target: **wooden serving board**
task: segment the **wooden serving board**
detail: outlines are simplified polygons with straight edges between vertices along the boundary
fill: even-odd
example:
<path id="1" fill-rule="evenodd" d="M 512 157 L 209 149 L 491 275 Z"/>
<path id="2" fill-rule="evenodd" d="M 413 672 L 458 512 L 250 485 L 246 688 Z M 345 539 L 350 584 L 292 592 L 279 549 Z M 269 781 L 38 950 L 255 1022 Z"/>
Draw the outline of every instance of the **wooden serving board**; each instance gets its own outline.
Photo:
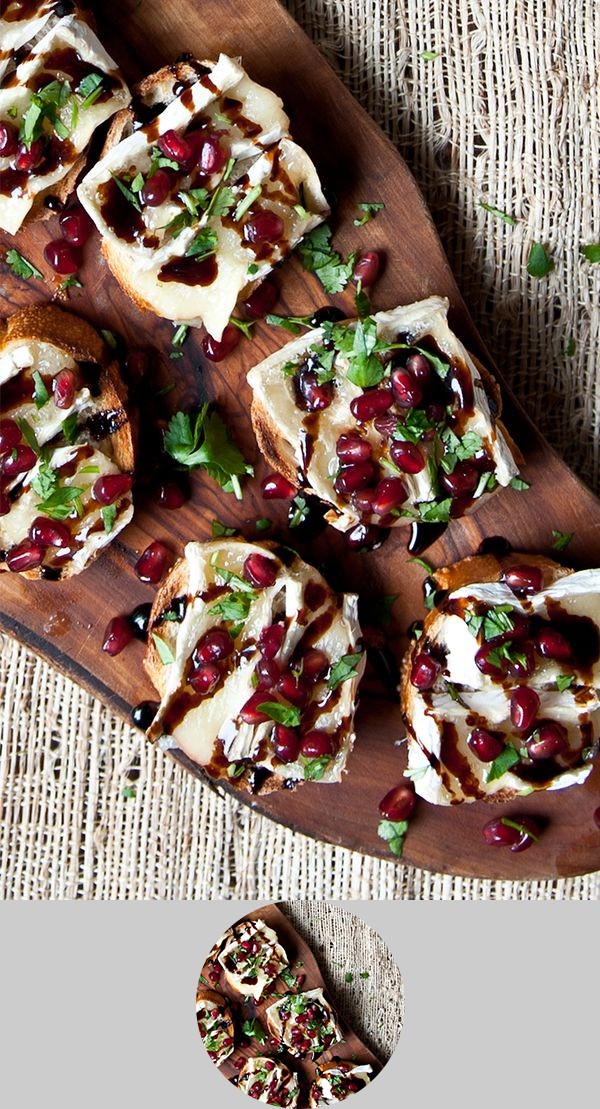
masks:
<path id="1" fill-rule="evenodd" d="M 92 322 L 152 351 L 155 367 L 152 389 L 174 380 L 176 388 L 164 398 L 165 414 L 206 397 L 219 402 L 246 456 L 256 464 L 256 478 L 247 484 L 242 505 L 223 493 L 210 479 L 194 474 L 191 500 L 178 512 L 161 511 L 141 491 L 134 522 L 102 558 L 81 576 L 63 583 L 28 582 L 7 573 L 0 578 L 0 626 L 53 663 L 125 717 L 136 703 L 155 695 L 141 668 L 142 646 L 135 643 L 114 660 L 101 651 L 102 634 L 108 619 L 152 597 L 131 571 L 137 556 L 152 538 L 166 540 L 179 555 L 186 540 L 209 538 L 215 516 L 254 538 L 254 520 L 267 514 L 275 523 L 269 535 L 296 546 L 304 556 L 322 568 L 334 587 L 359 591 L 365 599 L 398 593 L 390 642 L 398 657 L 406 646 L 405 629 L 423 614 L 422 592 L 423 570 L 407 559 L 405 530 L 396 529 L 378 552 L 349 554 L 344 538 L 330 528 L 308 546 L 286 527 L 286 505 L 262 500 L 259 483 L 267 471 L 258 453 L 249 420 L 250 393 L 244 376 L 250 367 L 286 340 L 286 332 L 259 324 L 254 338 L 217 366 L 203 361 L 197 336 L 189 337 L 181 360 L 170 361 L 172 325 L 136 309 L 120 290 L 99 257 L 97 238 L 87 244 L 81 275 L 85 289 L 71 293 L 71 307 Z M 188 50 L 203 58 L 223 52 L 241 56 L 251 75 L 282 94 L 295 134 L 313 156 L 331 193 L 337 197 L 333 222 L 339 249 L 380 249 L 388 264 L 373 293 L 374 310 L 440 293 L 450 299 L 452 324 L 470 349 L 491 365 L 459 293 L 431 219 L 412 176 L 395 149 L 338 80 L 333 71 L 276 0 L 256 0 L 243 6 L 233 0 L 144 1 L 139 5 L 112 2 L 102 6 L 99 31 L 131 81 Z M 491 810 L 481 802 L 451 809 L 419 804 L 405 843 L 404 861 L 434 870 L 475 876 L 518 878 L 573 875 L 600 867 L 600 833 L 592 817 L 600 801 L 600 769 L 598 765 L 585 785 L 520 801 L 517 812 L 534 814 L 548 824 L 540 843 L 521 855 L 485 846 L 480 832 Z M 426 554 L 438 566 L 475 552 L 483 537 L 504 534 L 516 548 L 549 553 L 552 528 L 576 533 L 567 556 L 576 567 L 600 565 L 600 503 L 553 452 L 506 389 L 505 421 L 527 457 L 524 473 L 533 486 L 529 492 L 501 491 L 474 516 L 454 522 Z M 358 741 L 343 785 L 310 784 L 251 802 L 256 810 L 310 836 L 390 859 L 388 847 L 377 835 L 379 799 L 402 778 L 405 761 L 399 708 L 373 670 L 365 681 L 357 722 Z M 294 258 L 277 275 L 281 296 L 276 312 L 303 315 L 328 301 L 316 278 L 305 273 Z M 52 278 L 43 264 L 48 283 L 18 281 L 2 266 L 0 270 L 0 311 L 7 316 L 19 306 L 45 301 L 53 290 Z M 56 217 L 19 233 L 15 245 L 39 265 L 45 242 L 59 234 Z M 385 209 L 363 229 L 352 226 L 359 201 L 384 201 Z M 354 310 L 350 293 L 333 299 L 350 315 Z"/>
<path id="2" fill-rule="evenodd" d="M 274 992 L 257 1003 L 253 999 L 247 1000 L 230 986 L 222 970 L 218 982 L 211 982 L 208 978 L 209 971 L 221 969 L 219 964 L 212 964 L 207 959 L 200 974 L 207 980 L 209 986 L 228 998 L 234 1019 L 236 1047 L 234 1052 L 219 1068 L 221 1074 L 229 1080 L 240 1074 L 234 1063 L 241 1058 L 245 1060 L 261 1055 L 272 1055 L 279 1058 L 298 1076 L 302 1089 L 297 1109 L 304 1109 L 308 1104 L 306 1093 L 315 1076 L 315 1063 L 310 1059 L 298 1059 L 284 1052 L 278 1057 L 268 1042 L 269 1035 L 265 1011 L 278 997 L 291 990 L 282 978 L 276 979 Z M 290 971 L 296 977 L 305 977 L 296 993 L 319 988 L 323 990 L 328 1001 L 337 1009 L 328 995 L 319 965 L 310 947 L 300 936 L 276 905 L 272 904 L 243 915 L 237 923 L 248 920 L 262 920 L 276 931 L 278 938 L 288 957 Z M 322 1054 L 316 1062 L 323 1063 L 331 1061 L 334 1057 L 343 1060 L 353 1060 L 359 1064 L 371 1064 L 374 1078 L 382 1068 L 379 1060 L 359 1038 L 349 1026 L 342 1021 L 336 1011 L 345 1040 Z M 244 1020 L 258 1020 L 268 1038 L 262 1046 L 256 1039 L 243 1046 L 237 1046 Z"/>

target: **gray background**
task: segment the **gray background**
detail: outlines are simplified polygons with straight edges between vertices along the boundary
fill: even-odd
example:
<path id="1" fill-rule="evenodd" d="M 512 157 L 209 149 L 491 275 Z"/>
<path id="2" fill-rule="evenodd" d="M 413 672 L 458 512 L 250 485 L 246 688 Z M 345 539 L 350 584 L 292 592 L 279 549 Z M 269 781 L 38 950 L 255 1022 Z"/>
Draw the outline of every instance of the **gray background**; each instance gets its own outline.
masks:
<path id="1" fill-rule="evenodd" d="M 17 902 L 1 906 L 0 1031 L 3 1105 L 16 1109 L 49 1102 L 65 1109 L 106 1109 L 106 1105 L 165 1109 L 172 1105 L 242 1107 L 241 1094 L 227 1085 L 203 1052 L 195 1024 L 194 1001 L 196 981 L 204 956 L 219 933 L 257 902 L 118 904 L 38 904 L 34 910 Z M 360 1096 L 359 1106 L 396 1107 L 415 1097 L 417 1106 L 450 1103 L 468 1109 L 542 1104 L 548 1106 L 595 1104 L 597 1083 L 594 1069 L 600 972 L 591 925 L 592 911 L 578 904 L 522 903 L 445 903 L 434 908 L 424 903 L 345 903 L 377 930 L 394 953 L 402 974 L 406 1004 L 404 1028 L 397 1050 L 377 1081 Z"/>

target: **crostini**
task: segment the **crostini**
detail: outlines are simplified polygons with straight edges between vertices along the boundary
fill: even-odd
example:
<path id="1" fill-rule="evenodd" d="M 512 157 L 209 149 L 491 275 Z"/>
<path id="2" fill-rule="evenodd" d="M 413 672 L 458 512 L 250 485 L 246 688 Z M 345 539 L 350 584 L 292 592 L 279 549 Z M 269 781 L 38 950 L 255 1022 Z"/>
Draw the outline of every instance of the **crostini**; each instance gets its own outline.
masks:
<path id="1" fill-rule="evenodd" d="M 412 644 L 404 660 L 401 691 L 403 711 L 408 733 L 408 768 L 418 794 L 434 804 L 446 805 L 478 800 L 505 801 L 540 789 L 558 790 L 587 780 L 600 736 L 600 570 L 571 571 L 542 556 L 514 552 L 500 557 L 485 555 L 475 556 L 434 572 L 435 604 L 425 619 L 421 635 Z"/>
<path id="2" fill-rule="evenodd" d="M 300 1058 L 307 1056 L 316 1058 L 336 1043 L 343 1041 L 343 1034 L 334 1011 L 319 987 L 302 993 L 287 993 L 266 1009 L 265 1015 L 270 1033 L 292 1056 Z"/>
<path id="3" fill-rule="evenodd" d="M 238 1088 L 255 1100 L 271 1105 L 286 1107 L 292 1109 L 297 1105 L 300 1092 L 297 1078 L 287 1066 L 279 1060 L 263 1056 L 257 1056 L 246 1061 L 239 1074 Z"/>
<path id="4" fill-rule="evenodd" d="M 310 1089 L 309 1096 L 309 1104 L 312 1109 L 336 1104 L 365 1088 L 370 1082 L 373 1069 L 370 1064 L 360 1064 L 352 1061 L 334 1060 L 327 1063 L 317 1065 L 315 1079 Z"/>
<path id="5" fill-rule="evenodd" d="M 263 921 L 259 919 L 243 921 L 231 927 L 220 938 L 211 952 L 210 958 L 220 964 L 231 987 L 239 993 L 259 1001 L 265 991 L 289 964 L 285 950 L 279 942 L 276 932 Z"/>
<path id="6" fill-rule="evenodd" d="M 226 998 L 216 991 L 199 985 L 197 992 L 196 1008 L 198 1027 L 203 1043 L 212 1061 L 218 1066 L 222 1065 L 234 1050 L 234 1024 L 230 1008 Z"/>

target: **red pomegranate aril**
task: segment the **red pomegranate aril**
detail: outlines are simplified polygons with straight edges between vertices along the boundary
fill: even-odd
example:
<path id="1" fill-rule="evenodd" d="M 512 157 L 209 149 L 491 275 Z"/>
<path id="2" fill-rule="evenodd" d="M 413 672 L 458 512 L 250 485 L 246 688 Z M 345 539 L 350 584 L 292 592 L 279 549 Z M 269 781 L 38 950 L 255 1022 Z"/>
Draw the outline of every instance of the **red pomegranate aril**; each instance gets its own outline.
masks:
<path id="1" fill-rule="evenodd" d="M 75 205 L 63 211 L 58 219 L 64 239 L 68 242 L 78 247 L 83 246 L 89 238 L 94 228 L 94 224 L 87 212 L 79 205 Z"/>
<path id="2" fill-rule="evenodd" d="M 555 660 L 566 661 L 570 659 L 572 655 L 572 650 L 571 645 L 565 636 L 555 628 L 549 627 L 540 629 L 535 638 L 536 648 L 543 657 Z"/>
<path id="3" fill-rule="evenodd" d="M 105 630 L 102 650 L 113 657 L 120 653 L 133 639 L 134 633 L 130 623 L 126 617 L 122 616 L 118 616 L 111 619 Z"/>
<path id="4" fill-rule="evenodd" d="M 406 501 L 408 494 L 405 484 L 399 477 L 389 477 L 381 480 L 378 484 L 375 490 L 375 495 L 373 503 L 373 509 L 376 514 L 380 516 L 385 516 L 393 511 Z"/>
<path id="5" fill-rule="evenodd" d="M 330 663 L 328 657 L 322 650 L 315 648 L 309 648 L 302 658 L 302 674 L 304 678 L 315 680 L 321 677 L 329 668 Z"/>
<path id="6" fill-rule="evenodd" d="M 416 801 L 416 797 L 414 789 L 410 784 L 402 783 L 389 791 L 379 803 L 379 812 L 386 819 L 393 821 L 404 821 L 409 819 L 415 806 Z"/>
<path id="7" fill-rule="evenodd" d="M 540 699 L 535 690 L 526 686 L 519 686 L 512 691 L 510 702 L 510 713 L 511 721 L 516 729 L 520 731 L 527 731 L 532 727 L 540 707 Z"/>
<path id="8" fill-rule="evenodd" d="M 423 390 L 421 385 L 406 368 L 398 368 L 393 371 L 391 375 L 391 382 L 392 388 L 396 402 L 402 407 L 407 408 L 417 407 L 422 401 L 423 397 Z"/>
<path id="9" fill-rule="evenodd" d="M 181 164 L 191 159 L 192 153 L 192 149 L 190 145 L 183 136 L 179 135 L 174 129 L 169 129 L 157 139 L 157 143 L 162 153 L 167 157 Z"/>
<path id="10" fill-rule="evenodd" d="M 507 667 L 506 661 L 502 658 L 502 665 L 497 665 L 494 661 L 490 661 L 489 656 L 492 651 L 496 650 L 495 644 L 485 644 L 477 650 L 475 657 L 475 662 L 480 671 L 484 674 L 496 678 L 500 678 L 505 675 Z"/>
<path id="11" fill-rule="evenodd" d="M 336 446 L 336 453 L 342 464 L 346 464 L 365 461 L 370 459 L 372 455 L 372 448 L 369 442 L 356 433 L 350 433 L 348 434 L 343 434 L 338 438 Z"/>
<path id="12" fill-rule="evenodd" d="M 263 657 L 268 660 L 272 660 L 277 655 L 281 648 L 285 635 L 285 625 L 277 623 L 265 627 L 260 634 L 258 643 L 259 649 Z"/>
<path id="13" fill-rule="evenodd" d="M 421 691 L 427 691 L 433 688 L 437 677 L 441 670 L 441 664 L 434 658 L 430 655 L 420 651 L 415 657 L 412 664 L 410 678 L 411 684 Z"/>
<path id="14" fill-rule="evenodd" d="M 317 373 L 311 370 L 305 370 L 298 376 L 297 386 L 305 408 L 309 411 L 321 411 L 329 407 L 333 398 L 333 390 L 331 382 L 319 383 Z"/>
<path id="15" fill-rule="evenodd" d="M 33 521 L 29 529 L 29 538 L 38 545 L 44 547 L 50 547 L 63 548 L 68 547 L 71 541 L 71 532 L 66 524 L 41 516 L 37 516 Z"/>
<path id="16" fill-rule="evenodd" d="M 296 494 L 297 488 L 282 475 L 273 473 L 262 480 L 261 487 L 262 494 L 265 499 L 281 499 L 288 500 L 293 498 Z"/>
<path id="17" fill-rule="evenodd" d="M 334 753 L 334 738 L 331 734 L 319 729 L 313 729 L 305 734 L 302 739 L 300 746 L 301 754 L 306 758 L 320 758 Z"/>
<path id="18" fill-rule="evenodd" d="M 493 762 L 501 753 L 504 748 L 504 741 L 483 728 L 476 728 L 470 734 L 467 741 L 468 745 L 480 761 L 485 762 Z"/>
<path id="19" fill-rule="evenodd" d="M 244 225 L 244 239 L 253 244 L 259 244 L 265 242 L 278 242 L 283 236 L 285 228 L 283 219 L 276 213 L 268 210 L 263 210 L 250 218 Z"/>
<path id="20" fill-rule="evenodd" d="M 12 506 L 10 498 L 0 489 L 0 517 L 6 515 L 10 512 Z"/>
<path id="21" fill-rule="evenodd" d="M 279 294 L 277 287 L 271 281 L 265 280 L 257 287 L 253 291 L 242 304 L 245 314 L 252 319 L 259 319 L 271 312 L 277 301 Z"/>
<path id="22" fill-rule="evenodd" d="M 214 362 L 219 362 L 229 355 L 239 344 L 242 332 L 232 324 L 228 324 L 225 328 L 220 340 L 216 339 L 207 333 L 202 340 L 201 345 L 204 355 Z"/>
<path id="23" fill-rule="evenodd" d="M 0 122 L 0 157 L 11 157 L 16 153 L 18 145 L 18 130 L 14 125 L 6 121 Z"/>
<path id="24" fill-rule="evenodd" d="M 206 695 L 214 690 L 220 679 L 221 673 L 218 667 L 213 663 L 206 663 L 194 669 L 189 673 L 188 682 L 196 692 L 202 695 Z"/>
<path id="25" fill-rule="evenodd" d="M 561 724 L 551 721 L 545 721 L 540 723 L 527 743 L 528 754 L 533 760 L 538 760 L 551 758 L 564 751 L 567 746 L 568 738 L 567 731 Z"/>
<path id="26" fill-rule="evenodd" d="M 482 831 L 486 844 L 494 846 L 512 846 L 517 844 L 521 836 L 520 830 L 504 823 L 501 817 L 490 821 L 484 825 Z"/>
<path id="27" fill-rule="evenodd" d="M 480 474 L 477 468 L 472 462 L 466 461 L 458 463 L 452 473 L 446 473 L 440 468 L 439 474 L 440 482 L 445 489 L 449 492 L 452 497 L 459 497 L 467 495 L 475 491 L 480 478 Z"/>
<path id="28" fill-rule="evenodd" d="M 6 563 L 10 571 L 18 573 L 34 569 L 41 565 L 45 552 L 44 548 L 26 539 L 12 548 L 8 553 L 6 557 Z"/>
<path id="29" fill-rule="evenodd" d="M 134 567 L 135 572 L 140 580 L 145 583 L 156 584 L 160 581 L 172 559 L 172 553 L 166 545 L 159 541 L 153 541 L 144 551 L 137 561 Z"/>
<path id="30" fill-rule="evenodd" d="M 23 142 L 19 143 L 16 154 L 15 163 L 15 168 L 20 172 L 24 172 L 29 173 L 40 164 L 44 156 L 44 143 L 42 139 L 36 139 L 28 146 Z"/>
<path id="31" fill-rule="evenodd" d="M 188 498 L 184 490 L 177 482 L 170 480 L 166 480 L 159 483 L 155 488 L 153 497 L 156 503 L 168 510 L 177 510 L 186 502 Z"/>
<path id="32" fill-rule="evenodd" d="M 352 502 L 359 512 L 366 515 L 371 515 L 375 513 L 374 504 L 376 494 L 376 490 L 372 488 L 356 490 L 352 495 Z"/>
<path id="33" fill-rule="evenodd" d="M 367 391 L 351 400 L 350 407 L 352 413 L 359 422 L 366 422 L 384 414 L 388 411 L 393 402 L 393 395 L 391 389 L 384 388 Z"/>
<path id="34" fill-rule="evenodd" d="M 61 276 L 75 274 L 79 268 L 80 260 L 77 248 L 64 240 L 53 240 L 44 247 L 44 256 L 49 265 Z"/>
<path id="35" fill-rule="evenodd" d="M 535 669 L 536 662 L 533 644 L 529 642 L 520 642 L 515 644 L 512 658 L 507 661 L 507 671 L 510 676 L 520 680 L 531 676 Z"/>
<path id="36" fill-rule="evenodd" d="M 510 849 L 514 852 L 520 852 L 527 849 L 540 838 L 542 830 L 538 822 L 531 818 L 520 818 L 519 822 L 521 827 L 519 839 Z"/>
<path id="37" fill-rule="evenodd" d="M 71 408 L 75 399 L 76 383 L 75 374 L 69 369 L 66 368 L 59 371 L 54 378 L 52 384 L 52 391 L 54 403 L 56 407 L 62 410 Z"/>
<path id="38" fill-rule="evenodd" d="M 29 446 L 21 445 L 12 449 L 10 454 L 4 456 L 1 466 L 2 472 L 6 477 L 12 477 L 22 473 L 26 473 L 34 467 L 38 458 L 35 453 Z"/>
<path id="39" fill-rule="evenodd" d="M 304 680 L 302 676 L 297 676 L 290 671 L 282 676 L 277 685 L 278 692 L 287 700 L 296 706 L 303 706 L 309 698 L 311 690 L 309 684 Z"/>
<path id="40" fill-rule="evenodd" d="M 421 353 L 414 353 L 409 356 L 406 362 L 406 367 L 417 381 L 424 385 L 430 381 L 432 374 L 432 370 L 431 365 L 427 358 Z"/>
<path id="41" fill-rule="evenodd" d="M 272 743 L 273 749 L 278 758 L 285 763 L 295 762 L 299 756 L 300 744 L 300 738 L 297 732 L 293 729 L 277 723 L 272 738 Z"/>
<path id="42" fill-rule="evenodd" d="M 173 183 L 171 174 L 166 169 L 157 169 L 155 173 L 146 180 L 143 187 L 140 192 L 140 199 L 142 204 L 152 207 L 158 207 L 166 200 L 169 195 Z"/>
<path id="43" fill-rule="evenodd" d="M 367 288 L 374 284 L 380 272 L 382 258 L 379 252 L 375 251 L 368 251 L 360 254 L 353 271 L 353 278 L 356 283 L 360 282 L 363 288 Z"/>
<path id="44" fill-rule="evenodd" d="M 394 441 L 390 446 L 389 451 L 392 461 L 402 470 L 407 473 L 414 474 L 421 472 L 425 466 L 425 458 L 417 445 L 409 442 L 401 441 Z"/>
<path id="45" fill-rule="evenodd" d="M 244 562 L 243 573 L 246 579 L 259 588 L 267 588 L 273 585 L 277 578 L 277 566 L 273 559 L 267 557 L 257 552 L 252 552 Z"/>
<path id="46" fill-rule="evenodd" d="M 398 417 L 392 414 L 375 417 L 373 424 L 375 429 L 383 438 L 391 439 L 396 431 L 398 426 Z"/>
<path id="47" fill-rule="evenodd" d="M 244 722 L 254 726 L 269 720 L 269 716 L 258 707 L 265 703 L 268 698 L 263 691 L 256 691 L 243 706 L 240 712 L 240 719 Z"/>
<path id="48" fill-rule="evenodd" d="M 205 135 L 200 154 L 199 166 L 202 173 L 208 175 L 214 174 L 219 172 L 224 168 L 227 159 L 227 155 L 218 138 L 213 135 Z"/>
<path id="49" fill-rule="evenodd" d="M 360 488 L 367 486 L 373 482 L 376 473 L 374 465 L 370 460 L 365 462 L 357 463 L 343 468 L 335 479 L 334 486 L 336 492 L 340 493 L 349 494 Z"/>
<path id="50" fill-rule="evenodd" d="M 274 689 L 281 677 L 281 670 L 278 664 L 273 660 L 262 658 L 257 663 L 255 671 L 258 680 L 257 685 L 257 689 L 268 690 Z"/>
<path id="51" fill-rule="evenodd" d="M 233 653 L 234 643 L 229 633 L 224 628 L 213 628 L 204 635 L 197 643 L 193 653 L 193 662 L 195 666 L 210 662 L 217 662 L 229 657 Z"/>
<path id="52" fill-rule="evenodd" d="M 518 565 L 520 566 L 514 566 L 504 571 L 503 580 L 515 594 L 531 594 L 541 591 L 543 584 L 543 572 L 539 567 Z"/>
<path id="53" fill-rule="evenodd" d="M 236 1069 L 242 1069 L 246 1062 L 246 1059 L 242 1057 L 234 1061 L 233 1064 Z"/>
<path id="54" fill-rule="evenodd" d="M 20 429 L 16 421 L 9 419 L 0 420 L 0 455 L 12 450 L 20 444 L 22 438 Z"/>
<path id="55" fill-rule="evenodd" d="M 107 474 L 100 477 L 94 482 L 92 489 L 92 495 L 97 502 L 102 505 L 110 505 L 120 498 L 127 494 L 132 489 L 133 479 L 129 474 Z"/>

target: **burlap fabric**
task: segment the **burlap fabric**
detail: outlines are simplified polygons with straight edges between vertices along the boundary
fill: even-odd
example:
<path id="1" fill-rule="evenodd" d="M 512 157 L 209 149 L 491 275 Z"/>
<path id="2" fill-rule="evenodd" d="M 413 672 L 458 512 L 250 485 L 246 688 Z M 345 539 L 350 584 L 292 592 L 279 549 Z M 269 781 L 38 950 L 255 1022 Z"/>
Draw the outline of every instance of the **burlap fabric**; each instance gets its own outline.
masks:
<path id="1" fill-rule="evenodd" d="M 600 240 L 600 131 L 598 117 L 598 52 L 600 9 L 593 1 L 507 0 L 486 5 L 475 0 L 288 0 L 288 7 L 328 57 L 352 91 L 398 145 L 426 194 L 467 303 L 506 376 L 555 447 L 597 490 L 600 464 L 598 444 L 599 392 L 595 371 L 600 327 L 600 268 L 582 259 L 579 246 Z M 560 882 L 497 883 L 446 877 L 374 860 L 297 837 L 228 800 L 219 799 L 155 751 L 101 705 L 12 642 L 1 641 L 2 746 L 0 752 L 0 896 L 20 898 L 171 898 L 228 897 L 599 898 L 600 875 Z M 556 266 L 549 277 L 538 282 L 526 274 L 526 257 L 532 240 L 548 243 Z M 481 200 L 518 218 L 513 227 L 479 207 Z"/>

